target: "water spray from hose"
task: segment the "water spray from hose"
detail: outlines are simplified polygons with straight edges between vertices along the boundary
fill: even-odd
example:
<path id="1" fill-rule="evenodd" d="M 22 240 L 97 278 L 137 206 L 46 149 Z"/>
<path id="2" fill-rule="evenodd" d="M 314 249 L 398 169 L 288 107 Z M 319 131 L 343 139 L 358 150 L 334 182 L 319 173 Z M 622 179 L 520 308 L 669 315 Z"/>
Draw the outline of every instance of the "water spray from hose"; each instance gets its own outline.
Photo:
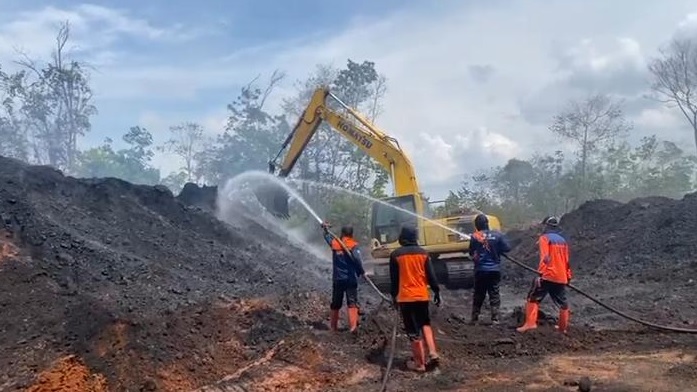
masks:
<path id="1" fill-rule="evenodd" d="M 405 209 L 390 203 L 355 191 L 343 188 L 332 184 L 328 184 L 309 180 L 297 179 L 288 179 L 289 182 L 304 184 L 315 186 L 342 192 L 355 196 L 363 198 L 372 202 L 380 204 L 409 215 L 418 219 L 421 219 L 434 225 L 444 229 L 452 233 L 469 240 L 470 238 L 470 234 L 461 232 L 437 221 L 425 217 L 415 213 L 415 212 Z"/>

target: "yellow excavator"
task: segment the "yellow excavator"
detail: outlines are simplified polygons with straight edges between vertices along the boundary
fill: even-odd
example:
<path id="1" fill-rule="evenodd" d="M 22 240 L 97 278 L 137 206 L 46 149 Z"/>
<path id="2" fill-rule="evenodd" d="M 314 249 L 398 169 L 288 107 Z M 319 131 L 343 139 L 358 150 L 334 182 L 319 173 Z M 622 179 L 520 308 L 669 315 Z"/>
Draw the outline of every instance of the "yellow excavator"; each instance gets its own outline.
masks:
<path id="1" fill-rule="evenodd" d="M 371 255 L 375 264 L 372 279 L 381 291 L 388 293 L 390 288 L 389 266 L 388 262 L 391 251 L 398 247 L 398 237 L 402 224 L 412 224 L 418 227 L 419 243 L 431 256 L 438 280 L 449 290 L 470 289 L 473 284 L 473 263 L 468 254 L 469 239 L 445 228 L 450 228 L 462 233 L 472 233 L 474 229 L 473 221 L 476 214 L 450 216 L 434 220 L 418 218 L 414 215 L 427 216 L 429 206 L 419 189 L 413 165 L 395 139 L 387 135 L 356 111 L 344 103 L 326 87 L 319 87 L 314 92 L 311 99 L 294 128 L 284 142 L 278 155 L 269 164 L 269 171 L 276 175 L 277 161 L 283 151 L 289 148 L 278 169 L 278 176 L 287 177 L 323 120 L 332 128 L 376 161 L 389 173 L 394 187 L 394 196 L 382 199 L 382 203 L 373 203 L 371 221 Z M 289 217 L 288 195 L 280 190 L 267 195 L 262 202 L 269 211 L 280 217 Z M 488 215 L 491 229 L 500 229 L 500 222 L 497 217 Z M 341 108 L 335 111 L 329 105 L 330 98 Z"/>

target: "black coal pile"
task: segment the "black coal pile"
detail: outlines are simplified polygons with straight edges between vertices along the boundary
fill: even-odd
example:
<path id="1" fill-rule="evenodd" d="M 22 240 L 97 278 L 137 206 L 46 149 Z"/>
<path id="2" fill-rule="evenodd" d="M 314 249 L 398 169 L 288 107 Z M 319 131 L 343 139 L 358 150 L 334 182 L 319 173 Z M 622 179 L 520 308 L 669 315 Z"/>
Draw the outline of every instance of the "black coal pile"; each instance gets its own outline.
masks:
<path id="1" fill-rule="evenodd" d="M 571 245 L 571 263 L 575 274 L 574 285 L 611 302 L 619 308 L 634 310 L 636 314 L 663 321 L 682 324 L 697 323 L 697 310 L 694 305 L 697 292 L 697 192 L 678 200 L 660 197 L 641 198 L 624 203 L 608 200 L 589 201 L 561 218 L 561 230 Z M 516 248 L 512 255 L 536 269 L 538 261 L 537 239 L 539 234 L 539 227 L 524 231 L 511 231 L 509 235 Z M 507 282 L 521 289 L 526 289 L 533 275 L 510 264 L 507 268 Z"/>
<path id="2" fill-rule="evenodd" d="M 209 348 L 213 338 L 229 339 L 234 319 L 248 317 L 241 323 L 253 330 L 259 330 L 254 314 L 230 312 L 229 317 L 210 313 L 210 305 L 221 298 L 231 303 L 248 298 L 278 298 L 288 313 L 297 308 L 307 313 L 312 291 L 327 290 L 326 263 L 250 221 L 239 220 L 245 230 L 236 229 L 216 219 L 210 211 L 188 205 L 175 197 L 167 188 L 136 185 L 116 179 L 74 179 L 46 166 L 30 166 L 15 160 L 0 157 L 0 249 L 16 251 L 3 253 L 0 266 L 0 386 L 20 388 L 31 383 L 35 375 L 63 355 L 78 355 L 93 371 L 105 374 L 110 386 L 133 390 L 165 368 L 176 370 L 176 360 L 195 362 L 180 368 L 181 374 L 220 376 L 215 370 L 215 356 Z M 276 312 L 273 318 L 258 318 L 272 340 L 298 323 L 292 317 Z M 100 347 L 108 330 L 122 337 L 105 339 L 112 344 L 108 348 Z M 199 370 L 207 365 L 208 373 Z"/>

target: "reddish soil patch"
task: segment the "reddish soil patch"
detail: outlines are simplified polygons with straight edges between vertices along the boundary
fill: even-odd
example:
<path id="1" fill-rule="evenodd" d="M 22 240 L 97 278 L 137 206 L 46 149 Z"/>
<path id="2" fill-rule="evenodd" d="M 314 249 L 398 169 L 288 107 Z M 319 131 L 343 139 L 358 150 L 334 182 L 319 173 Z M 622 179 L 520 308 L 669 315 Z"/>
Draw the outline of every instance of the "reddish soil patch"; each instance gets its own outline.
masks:
<path id="1" fill-rule="evenodd" d="M 104 392 L 108 391 L 106 379 L 103 375 L 92 373 L 80 360 L 73 356 L 70 356 L 59 359 L 56 364 L 48 370 L 39 374 L 37 382 L 28 388 L 26 392 Z"/>

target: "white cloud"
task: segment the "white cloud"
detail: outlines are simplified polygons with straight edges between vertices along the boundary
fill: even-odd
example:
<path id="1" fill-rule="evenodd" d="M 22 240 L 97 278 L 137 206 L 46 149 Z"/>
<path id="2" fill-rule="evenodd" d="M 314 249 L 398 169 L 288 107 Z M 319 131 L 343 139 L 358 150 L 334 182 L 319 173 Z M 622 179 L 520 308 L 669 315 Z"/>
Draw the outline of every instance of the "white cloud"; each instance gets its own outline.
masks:
<path id="1" fill-rule="evenodd" d="M 196 63 L 179 64 L 166 61 L 150 66 L 131 67 L 114 62 L 112 57 L 104 55 L 111 63 L 100 76 L 95 74 L 95 89 L 105 98 L 125 100 L 131 99 L 206 100 L 206 90 L 224 91 L 231 96 L 229 89 L 279 67 L 287 72 L 290 80 L 307 77 L 317 63 L 331 63 L 341 67 L 347 59 L 375 61 L 379 70 L 388 76 L 388 90 L 384 103 L 384 113 L 377 121 L 380 127 L 397 138 L 409 153 L 426 192 L 457 186 L 465 173 L 505 162 L 508 158 L 533 152 L 567 148 L 549 134 L 547 127 L 552 114 L 569 98 L 592 91 L 605 90 L 626 97 L 633 106 L 626 108 L 639 127 L 671 129 L 661 137 L 681 137 L 677 119 L 653 102 L 645 102 L 640 97 L 646 90 L 645 58 L 678 31 L 691 31 L 697 24 L 697 5 L 691 0 L 668 0 L 660 2 L 614 1 L 511 0 L 492 4 L 475 5 L 456 2 L 400 12 L 376 22 L 358 21 L 346 30 L 288 42 L 275 42 L 203 59 Z M 103 9 L 92 13 L 78 7 L 72 11 L 84 19 L 102 17 L 101 12 L 108 14 L 113 28 L 123 33 L 140 34 L 155 39 L 164 37 L 145 22 L 127 22 Z M 212 127 L 223 122 L 225 102 L 211 102 L 211 108 L 194 117 Z M 179 114 L 173 112 L 156 112 L 163 124 L 175 121 Z M 287 83 L 280 91 L 290 89 Z"/>
<path id="2" fill-rule="evenodd" d="M 115 54 L 110 47 L 125 37 L 134 37 L 142 40 L 164 42 L 181 42 L 197 37 L 197 32 L 178 26 L 164 28 L 156 27 L 145 19 L 133 17 L 128 11 L 89 4 L 81 4 L 68 9 L 61 9 L 50 5 L 37 10 L 18 12 L 10 21 L 0 24 L 0 61 L 6 66 L 11 64 L 10 60 L 16 58 L 18 50 L 25 53 L 32 58 L 47 58 L 55 48 L 55 39 L 58 28 L 64 21 L 69 21 L 71 37 L 70 46 L 66 48 L 69 52 L 80 55 L 82 59 L 96 65 L 112 64 Z"/>
<path id="3" fill-rule="evenodd" d="M 690 36 L 694 37 L 697 33 L 697 12 L 693 12 L 688 15 L 679 23 L 678 28 L 676 32 L 676 37 L 686 36 Z"/>
<path id="4" fill-rule="evenodd" d="M 642 110 L 635 120 L 636 125 L 654 130 L 658 132 L 675 129 L 679 129 L 685 126 L 685 118 L 681 115 L 679 111 L 674 108 L 669 108 L 665 106 L 657 106 Z"/>
<path id="5" fill-rule="evenodd" d="M 697 10 L 693 3 L 682 1 L 663 2 L 660 7 L 647 3 L 615 2 L 609 10 L 606 2 L 599 0 L 578 2 L 539 0 L 535 1 L 513 1 L 495 6 L 472 7 L 466 6 L 455 7 L 442 14 L 425 11 L 402 13 L 373 25 L 361 25 L 325 40 L 271 55 L 262 61 L 273 65 L 290 64 L 286 68 L 291 75 L 303 75 L 311 64 L 319 62 L 370 59 L 388 76 L 388 93 L 385 99 L 385 113 L 378 120 L 380 127 L 408 146 L 419 146 L 410 150 L 421 182 L 434 188 L 445 183 L 455 187 L 465 172 L 504 163 L 509 158 L 537 150 L 546 151 L 568 148 L 550 135 L 546 127 L 554 112 L 560 109 L 567 99 L 579 94 L 602 90 L 634 98 L 646 91 L 645 55 L 654 53 L 660 42 L 668 39 L 688 12 Z M 527 104 L 534 102 L 542 106 L 535 121 L 528 121 Z M 490 70 L 484 80 L 472 74 L 473 70 Z M 636 14 L 642 14 L 642 23 L 636 23 Z"/>

